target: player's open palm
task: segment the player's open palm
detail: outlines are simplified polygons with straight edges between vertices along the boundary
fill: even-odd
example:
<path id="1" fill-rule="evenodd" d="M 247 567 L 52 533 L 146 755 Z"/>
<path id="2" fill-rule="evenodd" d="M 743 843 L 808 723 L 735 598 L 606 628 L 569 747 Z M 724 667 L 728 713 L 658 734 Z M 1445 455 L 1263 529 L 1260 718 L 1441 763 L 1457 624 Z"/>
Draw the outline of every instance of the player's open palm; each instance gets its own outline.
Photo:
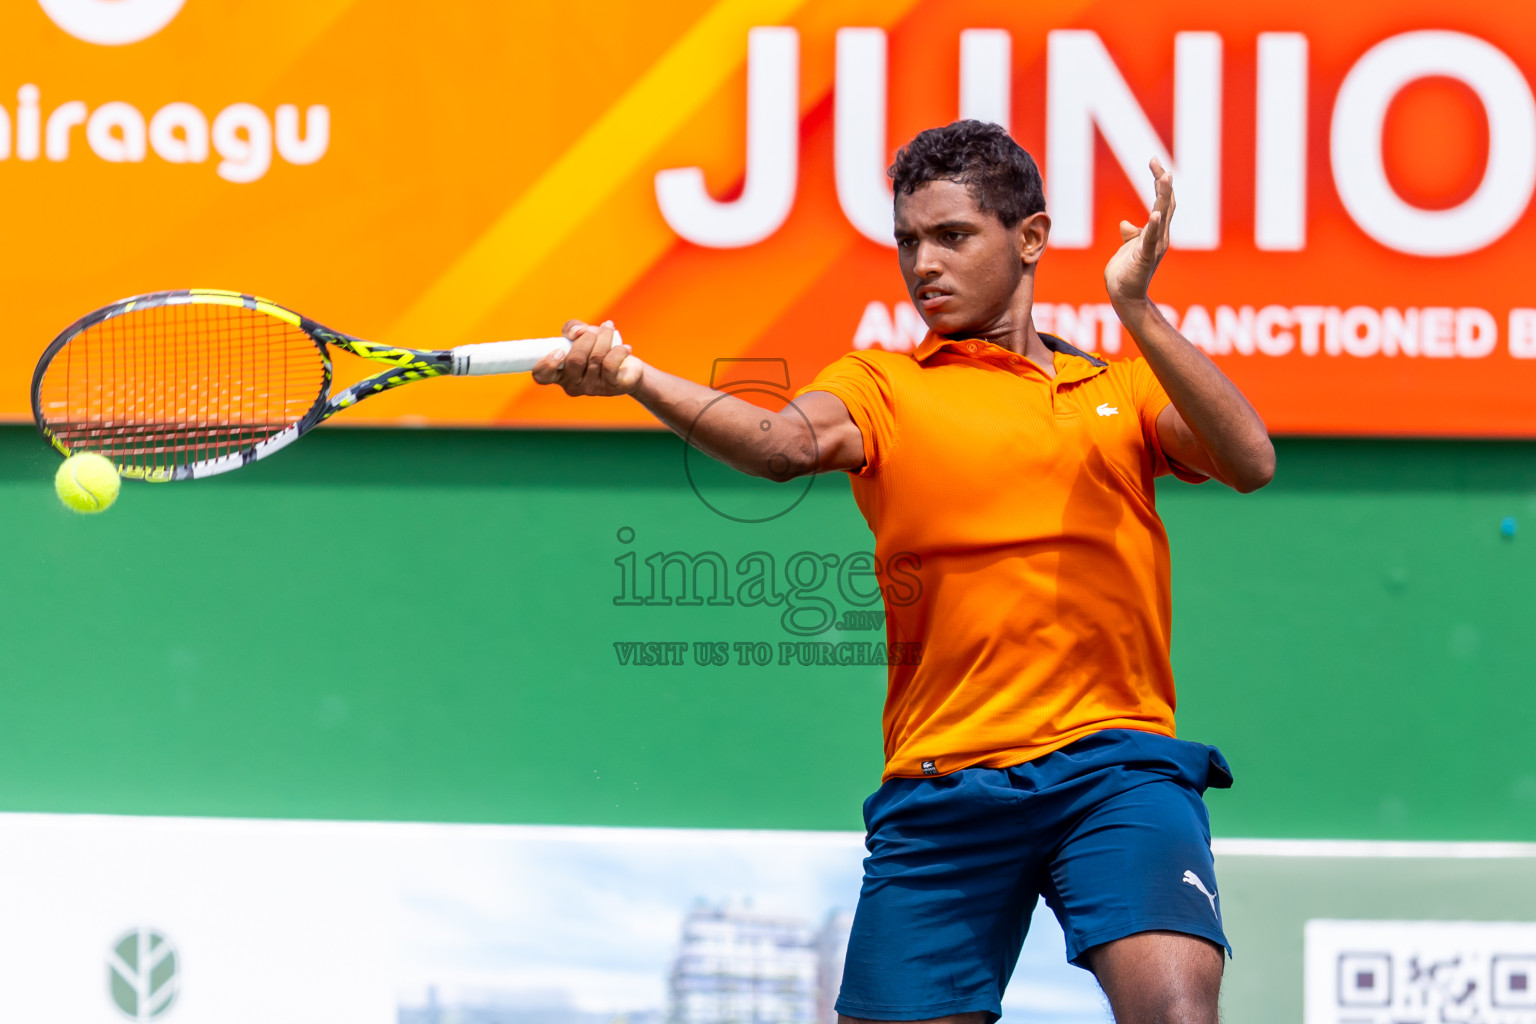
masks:
<path id="1" fill-rule="evenodd" d="M 1106 287 L 1112 302 L 1134 302 L 1146 298 L 1153 274 L 1169 246 L 1169 226 L 1175 207 L 1171 174 L 1154 157 L 1149 165 L 1155 180 L 1156 199 L 1146 224 L 1140 228 L 1127 221 L 1120 221 L 1121 246 L 1108 263 L 1105 273 Z"/>
<path id="2" fill-rule="evenodd" d="M 533 368 L 532 375 L 539 384 L 559 384 L 569 396 L 614 396 L 632 393 L 638 387 L 645 365 L 633 354 L 609 321 L 597 326 L 572 319 L 566 323 L 562 334 L 572 343 L 569 353 L 552 352 Z"/>

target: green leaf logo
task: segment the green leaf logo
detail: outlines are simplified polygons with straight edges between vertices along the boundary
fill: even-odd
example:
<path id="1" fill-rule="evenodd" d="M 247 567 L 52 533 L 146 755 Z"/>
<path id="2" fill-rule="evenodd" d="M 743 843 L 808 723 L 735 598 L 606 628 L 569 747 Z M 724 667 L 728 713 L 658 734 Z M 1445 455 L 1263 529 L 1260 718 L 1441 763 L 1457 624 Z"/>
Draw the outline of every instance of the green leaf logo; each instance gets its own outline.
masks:
<path id="1" fill-rule="evenodd" d="M 178 993 L 178 957 L 174 948 L 164 936 L 148 928 L 138 928 L 123 935 L 108 954 L 109 988 L 113 1002 L 129 1020 L 148 1021 L 162 1017 L 172 1006 Z"/>

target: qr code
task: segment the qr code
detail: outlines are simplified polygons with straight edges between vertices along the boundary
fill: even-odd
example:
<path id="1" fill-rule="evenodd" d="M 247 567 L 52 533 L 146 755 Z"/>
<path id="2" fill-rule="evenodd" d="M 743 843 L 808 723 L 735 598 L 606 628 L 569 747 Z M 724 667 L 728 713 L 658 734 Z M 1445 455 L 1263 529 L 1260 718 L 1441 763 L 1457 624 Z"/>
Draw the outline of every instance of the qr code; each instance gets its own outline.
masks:
<path id="1" fill-rule="evenodd" d="M 1536 924 L 1501 922 L 1344 921 L 1312 920 L 1305 925 L 1305 1024 L 1536 1024 Z"/>

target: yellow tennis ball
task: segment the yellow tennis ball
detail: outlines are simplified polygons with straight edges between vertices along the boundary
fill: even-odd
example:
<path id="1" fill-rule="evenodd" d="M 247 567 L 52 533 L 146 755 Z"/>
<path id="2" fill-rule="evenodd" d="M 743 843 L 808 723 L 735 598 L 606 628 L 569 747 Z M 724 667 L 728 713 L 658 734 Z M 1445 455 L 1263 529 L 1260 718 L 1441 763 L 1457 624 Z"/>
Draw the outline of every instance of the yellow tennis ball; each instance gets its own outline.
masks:
<path id="1" fill-rule="evenodd" d="M 120 477 L 113 463 L 102 455 L 91 453 L 79 453 L 71 456 L 64 461 L 55 475 L 55 489 L 61 501 L 72 510 L 82 513 L 97 513 L 109 508 L 117 498 L 120 488 Z"/>

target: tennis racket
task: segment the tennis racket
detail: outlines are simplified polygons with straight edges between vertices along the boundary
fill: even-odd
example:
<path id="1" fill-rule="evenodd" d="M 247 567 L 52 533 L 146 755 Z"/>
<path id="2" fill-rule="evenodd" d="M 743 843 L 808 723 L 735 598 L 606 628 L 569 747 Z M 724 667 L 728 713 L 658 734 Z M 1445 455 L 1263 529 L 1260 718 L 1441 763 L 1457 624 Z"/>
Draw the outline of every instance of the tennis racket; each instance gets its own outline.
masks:
<path id="1" fill-rule="evenodd" d="M 239 468 L 276 453 L 336 413 L 368 397 L 419 380 L 446 375 L 487 375 L 526 372 L 553 350 L 570 351 L 565 338 L 526 339 L 467 345 L 448 350 L 416 350 L 383 345 L 336 332 L 273 302 L 231 291 L 193 289 L 158 292 L 124 299 L 82 317 L 54 339 L 40 359 L 32 379 L 32 409 L 40 431 L 62 455 L 93 451 L 114 461 L 122 477 L 159 482 L 203 478 Z M 388 367 L 331 396 L 333 347 Z"/>

